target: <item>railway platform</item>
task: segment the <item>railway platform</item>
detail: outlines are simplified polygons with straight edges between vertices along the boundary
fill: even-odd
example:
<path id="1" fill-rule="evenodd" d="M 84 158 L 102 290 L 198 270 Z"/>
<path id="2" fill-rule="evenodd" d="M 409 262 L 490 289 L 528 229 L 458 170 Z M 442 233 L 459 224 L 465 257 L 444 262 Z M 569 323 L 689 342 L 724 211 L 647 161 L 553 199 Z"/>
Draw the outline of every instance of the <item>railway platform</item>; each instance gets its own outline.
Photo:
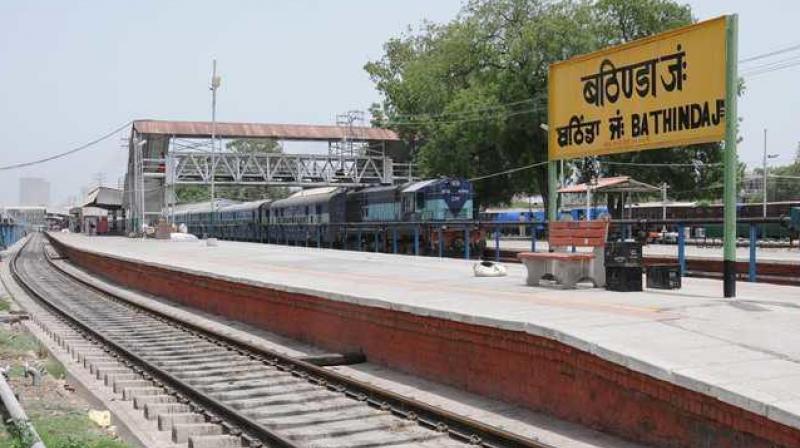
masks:
<path id="1" fill-rule="evenodd" d="M 362 351 L 370 362 L 549 414 L 647 444 L 667 446 L 800 446 L 800 289 L 788 286 L 740 283 L 736 300 L 721 298 L 718 280 L 685 278 L 683 290 L 619 293 L 596 289 L 558 290 L 525 286 L 524 266 L 509 265 L 507 278 L 473 278 L 471 261 L 228 242 L 210 248 L 202 242 L 185 243 L 53 233 L 54 245 L 75 264 L 119 283 L 227 318 L 234 319 L 329 350 L 343 352 Z"/>

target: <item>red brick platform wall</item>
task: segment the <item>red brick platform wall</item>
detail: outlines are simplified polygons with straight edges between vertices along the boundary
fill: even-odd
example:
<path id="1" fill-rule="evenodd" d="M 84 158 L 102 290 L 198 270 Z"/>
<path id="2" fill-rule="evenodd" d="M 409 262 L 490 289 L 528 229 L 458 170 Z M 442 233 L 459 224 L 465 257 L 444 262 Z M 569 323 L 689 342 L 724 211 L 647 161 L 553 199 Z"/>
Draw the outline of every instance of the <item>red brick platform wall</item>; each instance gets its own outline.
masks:
<path id="1" fill-rule="evenodd" d="M 74 263 L 120 284 L 253 325 L 334 351 L 363 351 L 370 361 L 549 414 L 636 441 L 663 447 L 800 447 L 800 431 L 712 398 L 631 370 L 556 341 L 523 333 L 376 308 L 349 304 L 301 294 L 289 293 L 164 269 L 82 252 L 52 241 Z"/>

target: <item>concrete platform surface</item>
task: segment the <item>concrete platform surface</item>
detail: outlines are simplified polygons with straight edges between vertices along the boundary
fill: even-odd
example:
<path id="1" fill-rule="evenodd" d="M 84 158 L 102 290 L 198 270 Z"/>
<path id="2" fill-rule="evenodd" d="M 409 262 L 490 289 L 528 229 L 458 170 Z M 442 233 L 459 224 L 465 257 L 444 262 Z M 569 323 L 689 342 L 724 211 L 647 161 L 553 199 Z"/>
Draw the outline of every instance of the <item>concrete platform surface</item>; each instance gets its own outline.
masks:
<path id="1" fill-rule="evenodd" d="M 310 294 L 334 300 L 522 332 L 551 338 L 631 369 L 712 397 L 794 428 L 800 428 L 800 287 L 739 283 L 737 300 L 721 299 L 722 285 L 718 280 L 684 279 L 685 288 L 675 291 L 648 290 L 640 293 L 616 293 L 600 289 L 558 290 L 525 286 L 524 266 L 509 264 L 507 278 L 475 278 L 469 261 L 219 241 L 219 247 L 207 247 L 204 242 L 175 242 L 107 237 L 89 237 L 73 234 L 53 235 L 67 245 L 106 256 L 292 292 Z"/>

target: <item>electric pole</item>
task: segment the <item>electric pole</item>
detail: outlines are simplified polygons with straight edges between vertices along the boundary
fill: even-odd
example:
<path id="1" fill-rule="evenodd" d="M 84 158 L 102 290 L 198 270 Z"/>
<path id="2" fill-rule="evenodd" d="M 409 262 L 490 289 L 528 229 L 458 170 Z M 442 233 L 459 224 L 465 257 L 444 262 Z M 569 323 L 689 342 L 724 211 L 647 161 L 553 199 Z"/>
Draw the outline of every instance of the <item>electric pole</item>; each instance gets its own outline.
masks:
<path id="1" fill-rule="evenodd" d="M 221 82 L 221 78 L 217 74 L 216 70 L 217 66 L 216 59 L 213 59 L 212 68 L 212 75 L 210 89 L 212 93 L 212 114 L 211 137 L 211 157 L 210 180 L 210 204 L 212 229 L 214 229 L 214 223 L 216 210 L 215 203 L 215 172 L 216 164 L 215 158 L 216 136 L 216 94 Z"/>

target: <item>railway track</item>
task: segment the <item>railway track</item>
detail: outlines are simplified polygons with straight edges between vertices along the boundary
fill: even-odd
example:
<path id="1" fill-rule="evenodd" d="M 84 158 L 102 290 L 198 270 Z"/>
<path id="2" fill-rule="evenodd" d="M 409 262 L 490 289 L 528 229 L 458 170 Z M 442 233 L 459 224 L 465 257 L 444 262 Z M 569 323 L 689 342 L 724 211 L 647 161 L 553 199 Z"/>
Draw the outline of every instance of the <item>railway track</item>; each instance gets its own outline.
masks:
<path id="1" fill-rule="evenodd" d="M 12 273 L 17 281 L 54 316 L 36 319 L 38 324 L 45 327 L 101 380 L 143 412 L 146 419 L 158 421 L 158 430 L 171 431 L 172 443 L 195 448 L 210 447 L 449 447 L 470 446 L 493 447 L 542 447 L 546 445 L 363 383 L 316 365 L 242 344 L 108 295 L 58 270 L 45 255 L 43 235 L 35 235 L 11 262 Z"/>

